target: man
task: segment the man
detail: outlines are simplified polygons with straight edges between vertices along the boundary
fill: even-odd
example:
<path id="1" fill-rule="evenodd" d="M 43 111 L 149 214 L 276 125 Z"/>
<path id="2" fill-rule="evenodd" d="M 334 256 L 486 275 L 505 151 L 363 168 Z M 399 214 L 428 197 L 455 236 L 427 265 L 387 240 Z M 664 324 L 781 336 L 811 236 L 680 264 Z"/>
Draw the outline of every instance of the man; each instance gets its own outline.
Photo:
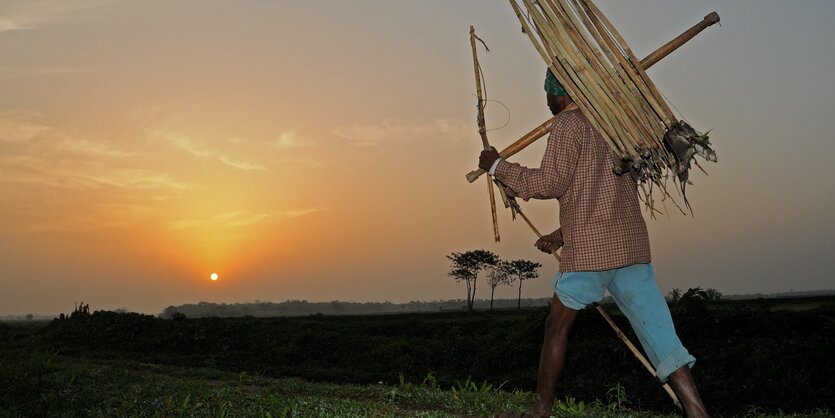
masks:
<path id="1" fill-rule="evenodd" d="M 607 289 L 629 320 L 661 381 L 668 381 L 676 393 L 688 417 L 707 417 L 706 412 L 689 372 L 695 360 L 682 345 L 676 334 L 666 302 L 656 284 L 651 263 L 648 234 L 640 209 L 636 184 L 630 175 L 616 176 L 612 170 L 620 159 L 593 127 L 549 70 L 546 75 L 545 87 L 548 106 L 555 117 L 540 168 L 528 168 L 502 160 L 495 149 L 482 151 L 478 166 L 488 171 L 509 188 L 509 193 L 525 199 L 559 199 L 561 229 L 539 239 L 535 244 L 541 251 L 552 252 L 563 246 L 560 272 L 554 282 L 555 293 L 546 327 L 539 368 L 535 417 L 550 417 L 556 384 L 565 363 L 568 335 L 579 310 L 602 299 Z"/>

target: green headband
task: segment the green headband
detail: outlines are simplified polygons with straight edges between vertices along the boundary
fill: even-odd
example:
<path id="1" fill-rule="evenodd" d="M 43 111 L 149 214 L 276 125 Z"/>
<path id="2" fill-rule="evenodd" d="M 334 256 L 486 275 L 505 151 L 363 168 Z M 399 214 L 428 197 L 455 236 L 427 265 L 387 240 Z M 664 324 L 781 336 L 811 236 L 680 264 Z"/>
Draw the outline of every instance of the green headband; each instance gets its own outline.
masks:
<path id="1" fill-rule="evenodd" d="M 553 74 L 549 68 L 546 72 L 546 75 L 544 87 L 547 94 L 558 96 L 566 96 L 568 95 L 566 91 Z"/>

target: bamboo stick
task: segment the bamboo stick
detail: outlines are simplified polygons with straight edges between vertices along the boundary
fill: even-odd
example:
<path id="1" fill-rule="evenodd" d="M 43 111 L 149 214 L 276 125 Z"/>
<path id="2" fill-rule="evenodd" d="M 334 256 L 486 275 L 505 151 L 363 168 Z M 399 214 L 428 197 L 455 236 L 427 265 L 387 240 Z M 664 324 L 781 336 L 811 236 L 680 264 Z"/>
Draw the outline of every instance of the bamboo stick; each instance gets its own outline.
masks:
<path id="1" fill-rule="evenodd" d="M 565 81 L 564 86 L 568 92 L 579 99 L 575 102 L 585 114 L 592 116 L 588 119 L 614 149 L 615 147 L 610 138 L 615 134 L 613 126 L 599 113 L 600 105 L 587 100 L 587 97 L 593 97 L 571 66 L 563 60 L 559 60 L 555 64 L 552 60 L 550 67 L 553 72 Z M 544 16 L 533 10 L 532 15 L 538 29 L 537 33 L 550 39 L 550 45 L 561 46 L 552 40 L 556 37 Z M 550 48 L 549 42 L 542 42 L 543 46 L 547 53 L 543 54 L 543 58 L 547 62 L 556 55 Z M 529 27 L 526 32 L 534 43 L 538 43 Z M 525 20 L 517 13 L 523 27 L 527 27 Z M 533 3 L 527 2 L 525 7 L 530 7 Z"/>
<path id="2" fill-rule="evenodd" d="M 570 8 L 561 8 L 551 0 L 545 0 L 548 5 L 555 11 L 554 15 L 579 52 L 579 58 L 592 67 L 592 71 L 584 71 L 585 76 L 592 78 L 602 95 L 608 111 L 617 122 L 616 126 L 620 127 L 618 139 L 621 144 L 622 153 L 627 152 L 634 156 L 634 145 L 639 139 L 640 135 L 633 119 L 626 114 L 627 106 L 624 102 L 616 104 L 618 88 L 613 78 L 602 76 L 608 72 L 602 67 L 608 67 L 603 61 L 596 47 L 592 47 L 575 23 L 576 18 Z"/>
<path id="3" fill-rule="evenodd" d="M 574 16 L 579 18 L 581 22 L 574 19 L 574 26 L 578 28 L 583 27 L 593 37 L 594 43 L 601 51 L 594 51 L 602 63 L 604 68 L 620 90 L 617 94 L 617 98 L 622 105 L 635 116 L 636 125 L 641 129 L 642 135 L 637 136 L 639 140 L 644 136 L 652 138 L 656 135 L 663 135 L 663 130 L 660 130 L 658 122 L 647 117 L 648 109 L 644 106 L 645 102 L 636 100 L 639 94 L 627 80 L 624 73 L 619 72 L 620 68 L 612 52 L 605 44 L 600 34 L 596 30 L 576 0 L 571 0 L 571 5 L 565 0 L 559 0 L 564 9 L 573 8 Z M 598 54 L 602 51 L 606 59 Z M 592 40 L 586 39 L 587 43 L 592 44 Z M 653 127 L 661 131 L 656 133 Z M 629 103 L 624 105 L 623 101 Z"/>
<path id="4" fill-rule="evenodd" d="M 665 57 L 670 53 L 708 27 L 720 21 L 718 13 L 714 11 L 704 17 L 703 21 L 700 22 L 652 53 L 641 61 L 641 65 L 645 68 L 647 68 Z"/>
<path id="5" fill-rule="evenodd" d="M 500 151 L 500 155 L 504 160 L 516 154 L 549 132 L 554 118 L 550 118 L 541 124 L 504 149 Z M 640 62 L 641 66 L 646 70 L 659 61 L 649 59 L 657 55 L 662 48 L 668 49 L 658 60 L 662 59 L 674 50 L 680 47 L 693 37 L 677 37 L 675 42 L 669 42 L 662 47 L 650 54 Z M 548 55 L 544 49 L 537 41 L 521 10 L 514 0 L 509 0 L 522 26 L 523 30 L 531 40 L 535 47 L 542 57 L 547 63 Z M 485 170 L 477 169 L 470 172 L 466 175 L 467 180 L 472 183 L 485 173 Z M 709 18 L 714 14 L 710 14 L 696 26 L 705 25 L 709 26 L 716 22 Z M 618 72 L 627 73 L 627 67 L 617 66 Z M 596 126 L 595 126 L 598 131 L 603 131 Z M 614 49 L 618 47 L 611 45 Z M 552 67 L 552 71 L 557 73 Z M 571 90 L 566 86 L 566 90 Z M 674 44 L 668 47 L 670 43 Z"/>
<path id="6" fill-rule="evenodd" d="M 595 306 L 606 321 L 613 329 L 618 337 L 629 349 L 651 375 L 656 376 L 656 371 L 646 358 L 639 351 L 612 319 L 606 310 L 599 304 L 595 303 Z M 668 384 L 664 383 L 662 386 L 674 403 L 677 408 L 682 409 L 682 407 L 676 395 Z"/>
<path id="7" fill-rule="evenodd" d="M 630 63 L 635 69 L 643 81 L 650 89 L 653 99 L 661 106 L 662 112 L 661 116 L 668 128 L 675 118 L 666 103 L 660 95 L 651 80 L 647 75 L 632 51 L 616 29 L 591 0 L 580 0 L 582 4 L 586 4 L 591 8 L 594 13 L 594 18 L 598 18 L 605 26 L 608 31 L 617 41 L 627 56 Z"/>
<path id="8" fill-rule="evenodd" d="M 575 101 L 585 114 L 591 116 L 589 119 L 612 147 L 616 149 L 621 146 L 613 146 L 613 140 L 617 135 L 617 122 L 613 122 L 611 116 L 606 113 L 606 107 L 601 105 L 599 96 L 584 83 L 575 70 L 578 66 L 576 62 L 567 62 L 565 58 L 556 60 L 562 65 L 551 65 L 552 69 L 558 69 L 556 74 L 563 80 L 570 80 L 570 84 L 574 82 L 580 91 L 574 91 L 567 85 L 565 86 L 571 96 L 579 98 L 579 101 Z M 552 45 L 558 47 L 561 56 L 571 58 L 571 54 L 567 52 L 569 47 L 566 42 L 557 36 L 560 27 L 549 22 L 546 18 L 534 5 L 533 0 L 524 0 L 525 4 L 538 26 L 540 35 L 544 35 L 549 42 L 543 42 L 547 50 Z M 553 51 L 549 51 L 551 56 L 556 58 Z M 553 58 L 549 60 L 553 62 Z M 568 74 L 567 78 L 564 74 Z"/>
<path id="9" fill-rule="evenodd" d="M 490 150 L 490 145 L 486 133 L 486 125 L 484 115 L 484 106 L 482 86 L 483 82 L 481 78 L 481 68 L 477 58 L 476 37 L 474 27 L 470 26 L 469 31 L 474 67 L 475 79 L 477 90 L 477 121 L 479 133 L 485 150 Z M 500 242 L 500 237 L 495 198 L 494 186 L 492 181 L 488 176 L 487 181 L 488 194 L 490 202 L 495 242 Z"/>
<path id="10" fill-rule="evenodd" d="M 657 101 L 654 95 L 650 90 L 643 79 L 638 75 L 637 70 L 630 60 L 622 54 L 614 54 L 621 66 L 625 69 L 629 77 L 639 90 L 643 96 L 649 103 L 657 115 L 666 125 L 667 121 L 664 118 L 665 110 Z M 604 23 L 608 22 L 605 17 L 599 14 L 599 10 L 591 3 L 584 0 L 579 0 L 581 5 L 585 8 L 586 13 L 596 28 L 603 36 L 604 42 L 614 51 L 623 51 L 622 43 L 611 32 L 609 27 Z"/>

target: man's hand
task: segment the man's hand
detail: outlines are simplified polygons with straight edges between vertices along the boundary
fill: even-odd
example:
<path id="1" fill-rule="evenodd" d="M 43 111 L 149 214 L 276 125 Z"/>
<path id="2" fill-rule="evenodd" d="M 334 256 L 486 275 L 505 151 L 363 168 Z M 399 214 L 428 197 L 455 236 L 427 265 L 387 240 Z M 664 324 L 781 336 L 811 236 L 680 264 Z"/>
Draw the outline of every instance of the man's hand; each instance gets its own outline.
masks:
<path id="1" fill-rule="evenodd" d="M 541 237 L 536 241 L 535 245 L 540 251 L 551 254 L 555 252 L 564 245 L 561 229 L 558 229 L 552 233 Z"/>
<path id="2" fill-rule="evenodd" d="M 482 151 L 479 157 L 478 167 L 488 172 L 492 166 L 498 158 L 500 158 L 499 152 L 493 147 L 489 147 L 491 149 Z"/>

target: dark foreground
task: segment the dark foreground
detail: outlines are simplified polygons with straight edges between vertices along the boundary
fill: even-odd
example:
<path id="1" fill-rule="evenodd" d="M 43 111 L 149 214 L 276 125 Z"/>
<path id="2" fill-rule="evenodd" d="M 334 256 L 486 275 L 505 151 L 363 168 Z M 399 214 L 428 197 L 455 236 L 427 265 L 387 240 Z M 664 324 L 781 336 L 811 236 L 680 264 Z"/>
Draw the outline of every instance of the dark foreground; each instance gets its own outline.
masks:
<path id="1" fill-rule="evenodd" d="M 38 325 L 30 323 L 0 324 L 0 416 L 462 416 L 488 416 L 500 410 L 523 410 L 531 401 L 546 309 L 501 312 L 350 317 L 160 319 L 150 316 L 104 312 Z M 723 302 L 672 307 L 680 336 L 698 360 L 694 375 L 710 412 L 720 416 L 752 416 L 790 414 L 829 416 L 835 409 L 835 303 L 829 298 L 775 301 Z M 557 391 L 563 402 L 555 407 L 555 415 L 618 416 L 675 414 L 666 395 L 619 341 L 595 311 L 583 311 L 574 329 L 568 367 Z M 614 316 L 624 329 L 629 329 L 622 317 Z"/>

